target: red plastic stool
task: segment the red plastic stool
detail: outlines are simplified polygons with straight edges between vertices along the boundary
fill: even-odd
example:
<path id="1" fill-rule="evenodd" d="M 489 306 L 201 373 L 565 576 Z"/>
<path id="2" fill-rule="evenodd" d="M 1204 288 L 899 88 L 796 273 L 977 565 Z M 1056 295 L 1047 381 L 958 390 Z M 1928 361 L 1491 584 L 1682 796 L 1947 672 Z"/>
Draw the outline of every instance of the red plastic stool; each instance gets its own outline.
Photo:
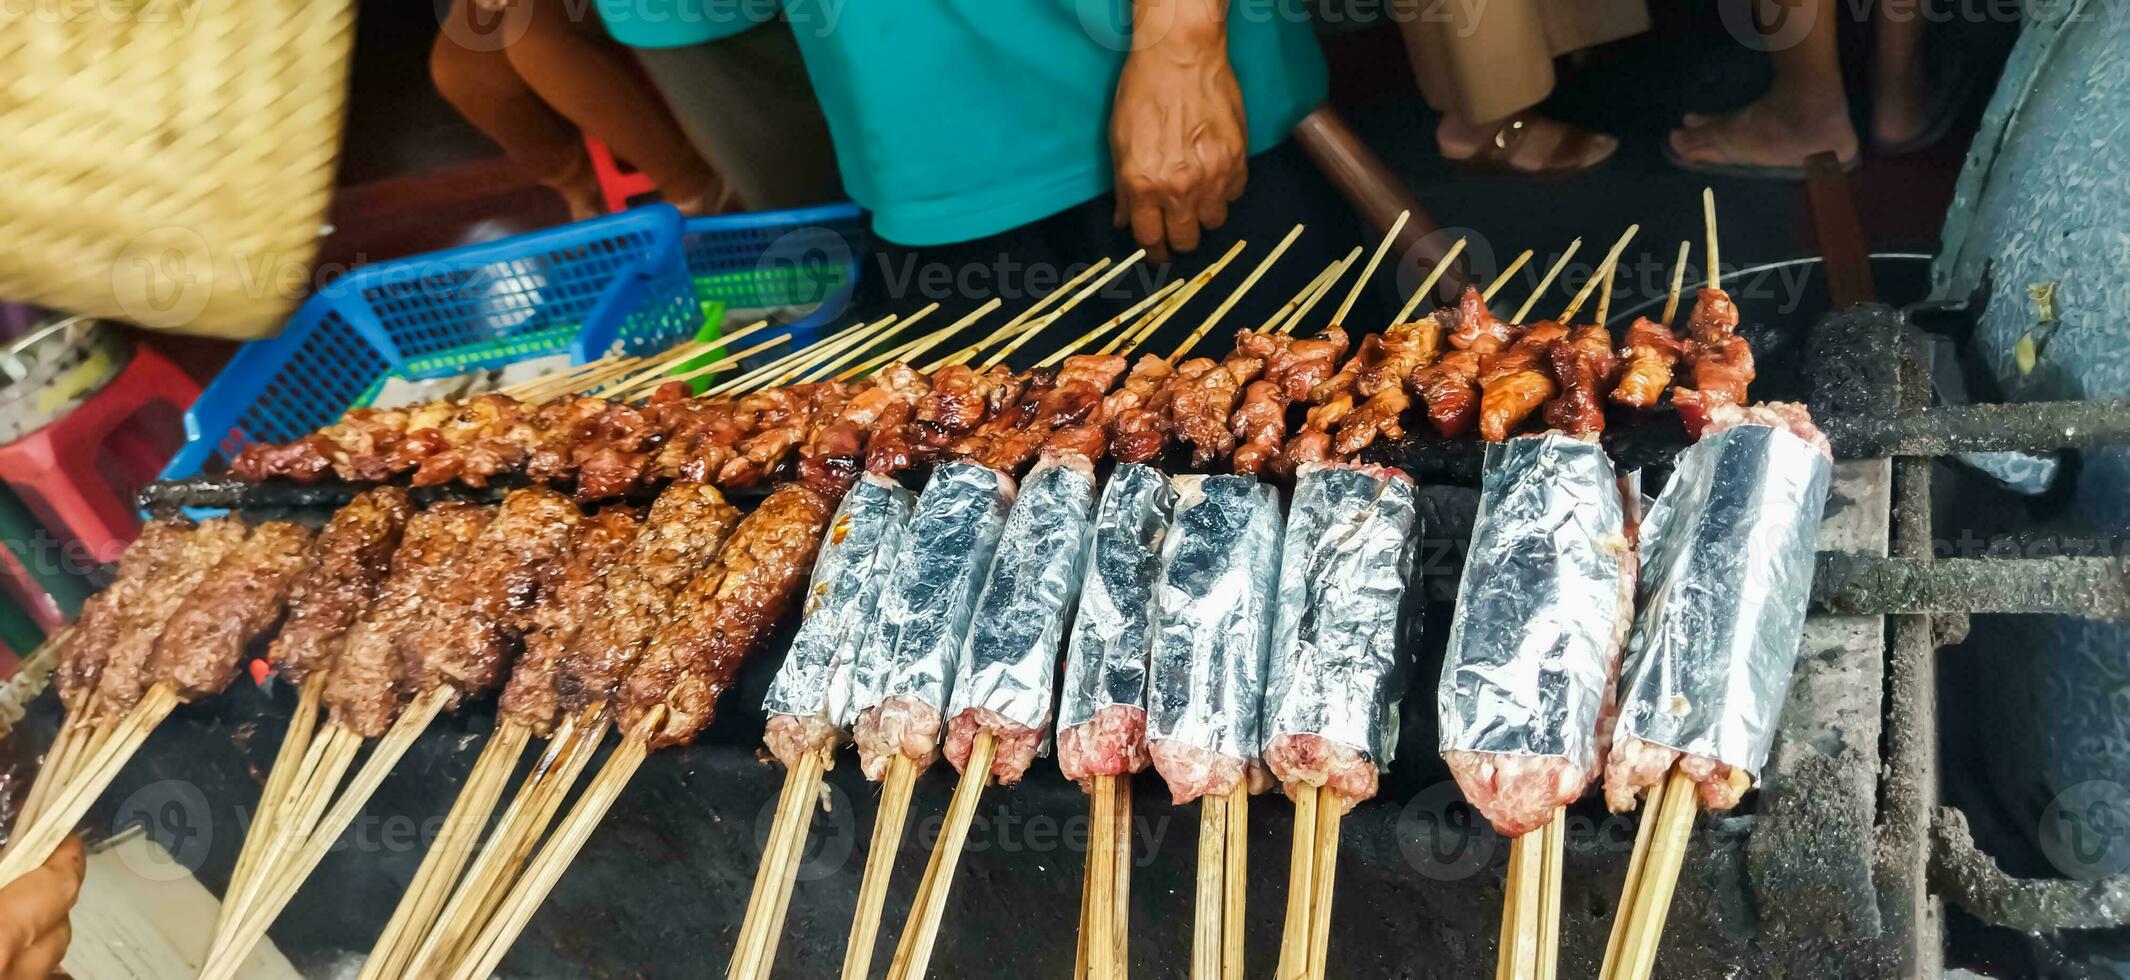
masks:
<path id="1" fill-rule="evenodd" d="M 154 479 L 184 440 L 182 414 L 200 394 L 200 387 L 170 361 L 144 346 L 135 347 L 126 366 L 107 384 L 61 418 L 9 444 L 0 445 L 0 475 L 45 527 L 81 540 L 99 560 L 113 560 L 136 535 L 140 521 L 134 497 Z"/>
<path id="2" fill-rule="evenodd" d="M 601 190 L 603 201 L 609 212 L 619 212 L 629 208 L 631 199 L 658 191 L 657 186 L 649 177 L 632 169 L 624 170 L 619 161 L 603 143 L 587 135 L 584 140 Z"/>

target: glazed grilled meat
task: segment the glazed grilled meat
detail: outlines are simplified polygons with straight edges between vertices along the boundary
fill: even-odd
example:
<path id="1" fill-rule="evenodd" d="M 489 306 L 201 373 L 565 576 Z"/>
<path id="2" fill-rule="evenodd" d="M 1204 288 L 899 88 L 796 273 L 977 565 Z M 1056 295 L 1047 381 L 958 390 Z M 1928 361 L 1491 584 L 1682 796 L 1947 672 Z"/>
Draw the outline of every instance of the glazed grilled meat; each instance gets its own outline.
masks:
<path id="1" fill-rule="evenodd" d="M 232 517 L 217 517 L 203 522 L 180 540 L 170 560 L 159 568 L 153 580 L 121 611 L 121 624 L 109 647 L 98 679 L 93 713 L 110 718 L 131 708 L 145 692 L 150 680 L 146 672 L 150 657 L 176 611 L 226 557 L 236 550 L 248 535 L 244 523 Z"/>
<path id="2" fill-rule="evenodd" d="M 498 507 L 494 517 L 475 540 L 461 565 L 425 602 L 428 609 L 402 637 L 402 655 L 408 657 L 405 674 L 418 694 L 442 688 L 453 692 L 452 706 L 465 696 L 477 694 L 500 685 L 515 641 L 530 624 L 529 615 L 538 597 L 543 570 L 561 558 L 581 514 L 570 499 L 544 487 L 513 490 Z"/>
<path id="3" fill-rule="evenodd" d="M 1669 327 L 1639 316 L 1626 332 L 1623 347 L 1617 355 L 1626 365 L 1610 396 L 1615 403 L 1635 408 L 1653 408 L 1671 384 L 1675 367 L 1683 352 L 1682 344 Z"/>
<path id="4" fill-rule="evenodd" d="M 314 561 L 292 586 L 288 599 L 288 615 L 267 656 L 279 674 L 293 683 L 303 683 L 313 671 L 327 669 L 337 655 L 347 632 L 378 592 L 413 508 L 405 491 L 392 487 L 379 487 L 361 493 L 336 512 L 314 541 Z"/>
<path id="5" fill-rule="evenodd" d="M 1505 350 L 1481 357 L 1478 381 L 1481 389 L 1479 429 L 1482 438 L 1488 441 L 1502 441 L 1558 391 L 1547 364 L 1546 350 L 1554 341 L 1566 338 L 1568 331 L 1557 323 L 1543 321 L 1530 327 Z"/>
<path id="6" fill-rule="evenodd" d="M 1559 395 L 1546 403 L 1543 415 L 1547 426 L 1580 437 L 1595 436 L 1604 429 L 1603 390 L 1613 374 L 1616 364 L 1609 332 L 1601 324 L 1577 327 L 1568 338 L 1555 341 L 1546 350 L 1549 368 L 1559 388 Z"/>
<path id="7" fill-rule="evenodd" d="M 571 534 L 565 557 L 542 568 L 538 600 L 529 617 L 531 627 L 524 634 L 522 651 L 513 666 L 498 706 L 502 714 L 526 724 L 539 735 L 551 734 L 561 715 L 560 696 L 556 683 L 561 663 L 603 608 L 608 574 L 629 552 L 642 524 L 633 508 L 615 506 L 579 521 Z"/>
<path id="8" fill-rule="evenodd" d="M 694 576 L 675 600 L 674 613 L 645 651 L 621 689 L 619 720 L 622 729 L 657 748 L 689 742 L 711 721 L 718 697 L 732 682 L 742 661 L 796 602 L 837 500 L 816 488 L 796 482 L 781 485 L 739 524 L 713 563 Z M 653 725 L 653 708 L 663 708 Z"/>
<path id="9" fill-rule="evenodd" d="M 1192 465 L 1199 468 L 1210 466 L 1215 460 L 1233 453 L 1239 441 L 1228 424 L 1246 386 L 1263 372 L 1265 361 L 1239 348 L 1217 365 L 1206 369 L 1179 368 L 1170 409 L 1171 436 L 1192 448 Z"/>
<path id="10" fill-rule="evenodd" d="M 169 685 L 183 700 L 195 700 L 221 692 L 236 678 L 246 648 L 281 618 L 291 586 L 312 563 L 312 531 L 289 521 L 268 521 L 257 526 L 208 573 L 172 614 L 145 666 L 149 683 Z"/>
<path id="11" fill-rule="evenodd" d="M 658 496 L 624 557 L 606 575 L 598 612 L 578 633 L 567 657 L 561 658 L 554 683 L 563 709 L 574 711 L 610 700 L 651 637 L 673 616 L 675 599 L 680 590 L 715 557 L 739 520 L 739 513 L 714 486 L 698 483 L 674 483 Z"/>
<path id="12" fill-rule="evenodd" d="M 333 723 L 367 738 L 380 737 L 390 726 L 413 689 L 406 679 L 401 653 L 402 634 L 410 632 L 429 609 L 429 601 L 464 571 L 464 560 L 494 516 L 496 509 L 459 501 L 445 501 L 409 517 L 399 546 L 392 554 L 389 572 L 372 601 L 348 632 L 341 652 L 328 667 L 324 700 Z"/>
<path id="13" fill-rule="evenodd" d="M 85 711 L 97 689 L 106 660 L 125 629 L 128 613 L 141 604 L 170 574 L 185 551 L 186 541 L 200 529 L 190 521 L 181 519 L 158 519 L 147 522 L 118 560 L 117 576 L 108 588 L 89 598 L 84 604 L 56 670 L 56 684 L 69 714 Z"/>
<path id="14" fill-rule="evenodd" d="M 1507 349 L 1517 338 L 1520 331 L 1513 325 L 1495 318 L 1491 313 L 1481 292 L 1475 287 L 1467 286 L 1460 298 L 1456 316 L 1456 325 L 1449 335 L 1450 346 L 1456 350 L 1485 354 L 1494 353 Z"/>
<path id="15" fill-rule="evenodd" d="M 1444 354 L 1434 363 L 1415 372 L 1412 378 L 1412 389 L 1423 398 L 1430 423 L 1442 438 L 1457 438 L 1469 432 L 1476 421 L 1479 398 L 1478 380 L 1482 356 L 1470 350 L 1454 350 Z"/>

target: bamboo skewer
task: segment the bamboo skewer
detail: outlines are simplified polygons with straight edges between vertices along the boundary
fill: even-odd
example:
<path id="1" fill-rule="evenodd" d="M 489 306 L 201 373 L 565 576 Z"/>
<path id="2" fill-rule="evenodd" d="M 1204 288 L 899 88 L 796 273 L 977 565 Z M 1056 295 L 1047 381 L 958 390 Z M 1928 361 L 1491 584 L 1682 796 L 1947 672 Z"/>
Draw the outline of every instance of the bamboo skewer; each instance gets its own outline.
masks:
<path id="1" fill-rule="evenodd" d="M 1376 271 L 1389 248 L 1410 217 L 1410 210 L 1402 210 L 1382 239 L 1358 278 L 1348 292 L 1331 320 L 1331 327 L 1342 326 L 1369 280 Z"/>
<path id="2" fill-rule="evenodd" d="M 54 792 L 42 813 L 0 851 L 0 888 L 45 862 L 148 737 L 179 701 L 175 692 L 160 683 L 150 688 L 138 703 L 113 728 L 109 737 L 95 747 L 66 785 Z"/>
<path id="3" fill-rule="evenodd" d="M 1238 239 L 1219 259 L 1189 279 L 1181 291 L 1103 348 L 1101 352 L 1105 354 L 1113 352 L 1128 356 L 1185 307 L 1223 271 L 1230 262 L 1245 249 L 1247 242 Z M 1289 240 L 1300 230 L 1298 226 L 1289 233 Z"/>
<path id="4" fill-rule="evenodd" d="M 618 388 L 614 393 L 617 397 L 633 398 L 635 393 L 654 389 L 675 381 L 691 381 L 702 376 L 728 370 L 744 362 L 746 358 L 789 342 L 794 338 L 791 333 L 783 333 L 708 364 L 697 366 L 678 373 L 657 375 L 631 387 Z"/>
<path id="5" fill-rule="evenodd" d="M 1173 365 L 1210 332 L 1243 297 L 1248 293 L 1300 235 L 1305 227 L 1297 223 L 1253 270 L 1191 334 L 1169 355 L 1168 362 Z"/>
<path id="6" fill-rule="evenodd" d="M 528 392 L 534 392 L 560 381 L 569 380 L 592 374 L 622 359 L 623 355 L 609 354 L 581 364 L 569 366 L 560 370 L 521 381 L 499 389 L 499 393 L 521 398 Z"/>
<path id="7" fill-rule="evenodd" d="M 911 980 L 925 976 L 945 910 L 949 889 L 984 787 L 988 784 L 996 747 L 992 733 L 980 730 L 975 736 L 968 761 L 952 798 L 942 836 L 938 839 L 888 973 L 889 980 Z"/>
<path id="8" fill-rule="evenodd" d="M 1540 980 L 1554 980 L 1558 972 L 1560 932 L 1560 915 L 1565 843 L 1565 808 L 1556 807 L 1552 820 L 1540 831 L 1544 836 L 1542 855 L 1541 886 L 1542 904 L 1539 910 L 1539 959 L 1535 973 Z"/>
<path id="9" fill-rule="evenodd" d="M 1654 818 L 1662 809 L 1668 779 L 1659 781 L 1647 788 L 1642 809 L 1643 818 L 1639 823 L 1622 889 L 1622 903 L 1615 913 L 1600 971 L 1600 978 L 1613 976 L 1632 918 L 1630 902 L 1641 893 L 1643 886 L 1641 882 L 1658 821 Z"/>
<path id="10" fill-rule="evenodd" d="M 642 738 L 625 737 L 560 826 L 510 892 L 497 913 L 475 937 L 466 956 L 455 965 L 449 975 L 454 980 L 472 980 L 490 975 L 540 904 L 582 848 L 591 833 L 648 755 L 648 747 Z"/>
<path id="11" fill-rule="evenodd" d="M 1320 789 L 1314 785 L 1302 784 L 1294 792 L 1293 837 L 1290 856 L 1286 911 L 1283 926 L 1280 956 L 1275 976 L 1280 980 L 1292 980 L 1306 976 L 1309 963 L 1310 904 L 1315 882 L 1314 861 Z"/>
<path id="12" fill-rule="evenodd" d="M 1116 972 L 1114 927 L 1116 816 L 1116 776 L 1105 774 L 1093 777 L 1089 857 L 1087 863 L 1086 903 L 1083 920 L 1088 933 L 1084 938 L 1088 951 L 1090 974 L 1097 980 L 1111 980 Z"/>
<path id="13" fill-rule="evenodd" d="M 913 762 L 908 756 L 898 753 L 890 757 L 858 895 L 857 909 L 847 944 L 842 976 L 846 980 L 867 979 L 896 853 L 899 848 L 917 773 Z"/>
<path id="14" fill-rule="evenodd" d="M 1221 932 L 1225 914 L 1224 888 L 1226 871 L 1225 861 L 1227 797 L 1209 795 L 1199 798 L 1200 820 L 1193 911 L 1193 937 L 1190 974 L 1191 980 L 1219 980 L 1225 948 Z"/>
<path id="15" fill-rule="evenodd" d="M 1279 335 L 1290 335 L 1314 307 L 1331 289 L 1359 256 L 1361 248 L 1356 246 L 1320 279 L 1320 283 L 1310 295 L 1297 306 L 1281 325 L 1274 332 Z"/>
<path id="16" fill-rule="evenodd" d="M 1112 330 L 1124 326 L 1149 307 L 1162 303 L 1185 287 L 1187 280 L 1174 280 L 1116 315 L 1093 328 L 1033 365 L 1036 368 L 1046 368 L 1061 361 L 1075 351 Z M 1129 332 L 1119 333 L 1119 339 L 1123 339 Z"/>
<path id="17" fill-rule="evenodd" d="M 1028 322 L 1013 340 L 979 364 L 979 370 L 987 370 L 1003 361 L 1027 341 L 1069 312 L 1087 298 L 1097 293 L 1110 282 L 1137 263 L 1146 254 L 1144 249 L 1140 249 L 1123 259 L 1093 281 L 1083 286 L 1058 305 L 1056 309 Z"/>
<path id="18" fill-rule="evenodd" d="M 363 979 L 401 976 L 406 961 L 427 932 L 478 845 L 513 770 L 532 736 L 531 728 L 513 718 L 501 721 L 470 771 L 442 826 L 363 967 Z"/>
<path id="19" fill-rule="evenodd" d="M 631 356 L 621 358 L 591 371 L 557 380 L 528 390 L 521 394 L 520 399 L 529 402 L 539 402 L 564 392 L 579 390 L 593 390 L 615 379 L 638 370 L 647 362 L 648 358 Z"/>
<path id="20" fill-rule="evenodd" d="M 62 724 L 17 815 L 16 833 L 25 832 L 42 811 L 44 802 L 65 783 L 92 736 L 91 726 L 79 718 L 70 715 Z"/>
<path id="21" fill-rule="evenodd" d="M 1521 324 L 1539 299 L 1543 295 L 1580 247 L 1582 239 L 1577 237 L 1549 268 L 1536 287 L 1510 320 L 1511 324 Z"/>
<path id="22" fill-rule="evenodd" d="M 901 318 L 899 314 L 891 314 L 826 344 L 817 344 L 800 351 L 796 361 L 768 380 L 762 387 L 774 388 L 792 384 L 815 367 L 854 347 L 862 347 L 897 327 Z"/>
<path id="23" fill-rule="evenodd" d="M 439 687 L 407 707 L 375 746 L 348 786 L 335 797 L 331 807 L 288 862 L 268 865 L 262 878 L 266 883 L 255 901 L 231 916 L 235 926 L 218 938 L 201 973 L 202 980 L 233 977 L 279 914 L 411 746 L 451 701 L 452 691 Z M 352 732 L 335 727 L 327 734 L 354 737 Z"/>
<path id="24" fill-rule="evenodd" d="M 807 369 L 797 380 L 801 382 L 816 382 L 828 379 L 852 361 L 866 354 L 889 336 L 883 332 L 847 350 L 827 362 Z M 939 309 L 940 304 L 934 301 L 893 326 L 896 333 L 901 333 L 930 316 Z M 890 346 L 889 352 L 900 348 L 903 344 Z"/>
<path id="25" fill-rule="evenodd" d="M 1227 804 L 1223 894 L 1221 980 L 1241 980 L 1244 974 L 1243 963 L 1245 933 L 1248 830 L 1250 792 L 1246 780 L 1230 792 Z"/>
<path id="26" fill-rule="evenodd" d="M 1258 333 L 1274 333 L 1294 319 L 1296 312 L 1310 302 L 1343 272 L 1346 263 L 1361 251 L 1357 246 L 1340 259 L 1333 261 L 1305 284 L 1298 292 L 1252 331 Z"/>
<path id="27" fill-rule="evenodd" d="M 821 752 L 808 752 L 787 772 L 784 787 L 754 884 L 754 888 L 728 972 L 728 980 L 754 980 L 767 975 L 783 917 L 779 907 L 787 900 L 821 782 L 823 769 Z"/>
<path id="28" fill-rule="evenodd" d="M 1493 298 L 1534 255 L 1533 250 L 1525 249 L 1482 292 L 1482 299 L 1490 303 Z"/>
<path id="29" fill-rule="evenodd" d="M 946 366 L 966 363 L 985 348 L 1021 330 L 1054 302 L 1073 294 L 1086 280 L 1108 268 L 1114 260 L 1104 257 L 1071 277 L 1001 326 L 975 343 L 919 369 L 922 374 L 932 374 Z"/>
<path id="30" fill-rule="evenodd" d="M 742 374 L 729 379 L 705 391 L 704 395 L 719 395 L 735 390 L 772 385 L 776 383 L 773 379 L 781 373 L 824 359 L 843 349 L 844 344 L 863 332 L 879 325 L 878 321 L 868 322 L 861 321 L 850 325 L 819 339 L 813 344 L 781 356 Z"/>
<path id="31" fill-rule="evenodd" d="M 1309 938 L 1309 966 L 1308 977 L 1312 980 L 1325 980 L 1330 928 L 1341 823 L 1344 808 L 1337 794 L 1328 788 L 1319 788 L 1316 810 L 1317 821 L 1312 862 L 1311 906 L 1312 910 Z"/>
<path id="32" fill-rule="evenodd" d="M 274 845 L 270 843 L 279 831 L 277 818 L 289 796 L 290 790 L 303 775 L 303 763 L 316 732 L 324 687 L 323 679 L 304 685 L 300 690 L 297 704 L 268 776 L 225 892 L 232 895 L 247 889 L 255 873 L 260 856 Z M 231 907 L 225 902 L 224 913 Z M 224 924 L 218 920 L 217 930 Z"/>
<path id="33" fill-rule="evenodd" d="M 1705 187 L 1703 193 L 1704 218 L 1708 267 L 1707 273 L 1708 289 L 1720 289 L 1721 275 L 1715 199 L 1711 188 Z"/>
<path id="34" fill-rule="evenodd" d="M 1601 309 L 1609 308 L 1612 274 L 1617 262 L 1628 243 L 1639 230 L 1639 224 L 1631 224 L 1616 241 L 1599 265 L 1578 291 L 1558 319 L 1561 324 L 1570 325 L 1573 318 L 1599 282 L 1603 281 L 1607 287 L 1600 299 Z M 1605 319 L 1601 313 L 1597 322 L 1602 325 Z"/>
<path id="35" fill-rule="evenodd" d="M 907 343 L 888 352 L 862 362 L 835 376 L 837 381 L 846 381 L 858 377 L 894 361 L 907 361 L 966 328 L 1003 305 L 1002 301 L 995 297 L 948 326 Z"/>
<path id="36" fill-rule="evenodd" d="M 548 748 L 511 802 L 489 842 L 467 870 L 461 884 L 416 947 L 402 975 L 432 976 L 458 961 L 468 943 L 500 903 L 553 820 L 567 792 L 587 767 L 607 729 L 601 704 L 561 719 Z"/>
<path id="37" fill-rule="evenodd" d="M 1459 238 L 1444 254 L 1417 289 L 1410 296 L 1390 322 L 1394 325 L 1410 322 L 1420 303 L 1429 296 L 1437 283 L 1465 247 L 1467 239 Z"/>
<path id="38" fill-rule="evenodd" d="M 1131 880 L 1134 859 L 1133 804 L 1131 778 L 1126 776 L 1120 778 L 1116 801 L 1117 812 L 1116 825 L 1117 840 L 1113 878 L 1115 889 L 1111 930 L 1116 950 L 1113 959 L 1116 980 L 1125 980 L 1129 972 L 1129 935 Z"/>
<path id="39" fill-rule="evenodd" d="M 746 337 L 767 328 L 770 324 L 769 320 L 763 319 L 712 340 L 700 341 L 684 345 L 642 371 L 615 382 L 612 387 L 617 391 L 627 391 L 653 380 L 662 380 L 662 374 L 695 357 L 729 346 Z"/>
<path id="40" fill-rule="evenodd" d="M 1680 300 L 1685 270 L 1691 247 L 1690 241 L 1681 240 L 1660 324 L 1669 326 L 1675 318 Z"/>

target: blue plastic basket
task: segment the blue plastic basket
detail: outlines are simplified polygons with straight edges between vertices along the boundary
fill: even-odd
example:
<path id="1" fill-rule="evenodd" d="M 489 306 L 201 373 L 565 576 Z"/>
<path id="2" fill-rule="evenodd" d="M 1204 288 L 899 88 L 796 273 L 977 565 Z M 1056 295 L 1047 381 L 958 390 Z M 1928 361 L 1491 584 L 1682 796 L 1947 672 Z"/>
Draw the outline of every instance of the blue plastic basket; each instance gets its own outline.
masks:
<path id="1" fill-rule="evenodd" d="M 793 210 L 729 215 L 688 220 L 682 246 L 698 298 L 707 306 L 718 302 L 729 308 L 786 308 L 783 331 L 793 334 L 792 342 L 763 356 L 779 356 L 813 342 L 847 308 L 860 281 L 863 260 L 871 244 L 863 213 L 856 204 L 840 204 Z M 781 331 L 764 331 L 755 340 L 769 340 Z"/>

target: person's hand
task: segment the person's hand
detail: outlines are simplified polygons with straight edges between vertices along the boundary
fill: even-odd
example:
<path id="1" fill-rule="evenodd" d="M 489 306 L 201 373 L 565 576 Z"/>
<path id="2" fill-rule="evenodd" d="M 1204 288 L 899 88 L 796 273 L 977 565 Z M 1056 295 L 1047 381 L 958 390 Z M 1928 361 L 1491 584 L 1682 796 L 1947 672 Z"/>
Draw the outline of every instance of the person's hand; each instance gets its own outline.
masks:
<path id="1" fill-rule="evenodd" d="M 1246 181 L 1247 126 L 1240 89 L 1227 55 L 1223 0 L 1136 0 L 1133 51 L 1128 55 L 1117 86 L 1111 128 L 1111 145 L 1115 169 L 1117 226 L 1130 225 L 1134 237 L 1156 261 L 1167 258 L 1168 250 L 1189 251 L 1198 246 L 1201 229 L 1217 228 L 1227 220 L 1228 203 L 1240 196 Z"/>
<path id="2" fill-rule="evenodd" d="M 0 978 L 7 980 L 44 980 L 57 971 L 71 940 L 70 913 L 77 899 L 86 868 L 84 848 L 78 838 L 68 837 L 43 865 L 0 889 Z"/>

